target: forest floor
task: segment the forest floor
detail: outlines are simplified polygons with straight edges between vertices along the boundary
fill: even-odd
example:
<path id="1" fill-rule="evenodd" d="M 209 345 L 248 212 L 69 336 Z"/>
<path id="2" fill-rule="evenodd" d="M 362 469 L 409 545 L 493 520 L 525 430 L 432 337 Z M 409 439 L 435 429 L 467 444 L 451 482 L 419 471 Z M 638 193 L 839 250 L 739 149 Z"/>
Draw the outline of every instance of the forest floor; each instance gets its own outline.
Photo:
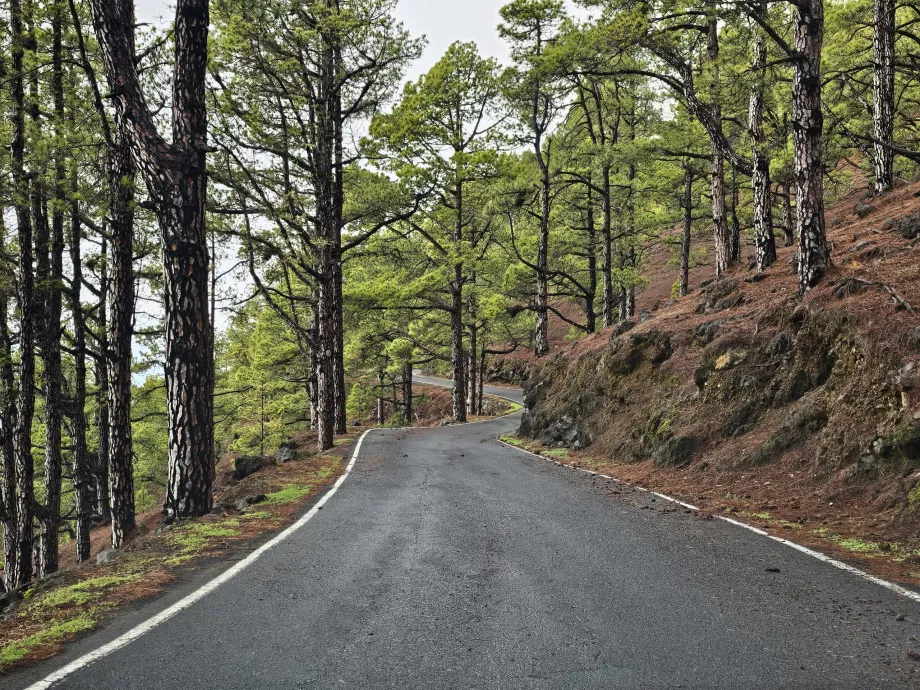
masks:
<path id="1" fill-rule="evenodd" d="M 56 655 L 68 641 L 101 626 L 136 602 L 159 595 L 196 571 L 250 551 L 297 520 L 344 472 L 356 442 L 368 427 L 358 425 L 337 440 L 333 450 L 318 454 L 314 450 L 316 438 L 314 432 L 298 432 L 294 437 L 296 459 L 282 464 L 269 464 L 239 481 L 234 478 L 234 460 L 239 454 L 227 454 L 217 466 L 214 512 L 206 517 L 164 525 L 159 507 L 138 515 L 137 526 L 125 547 L 104 564 L 97 564 L 97 557 L 110 547 L 109 526 L 99 526 L 92 531 L 92 556 L 88 562 L 77 565 L 70 544 L 61 544 L 61 571 L 29 588 L 21 600 L 0 613 L 0 673 L 17 666 L 35 663 Z M 448 390 L 433 386 L 416 386 L 418 426 L 436 426 L 450 415 L 451 397 Z M 487 412 L 494 417 L 512 411 L 506 401 L 487 397 Z"/>

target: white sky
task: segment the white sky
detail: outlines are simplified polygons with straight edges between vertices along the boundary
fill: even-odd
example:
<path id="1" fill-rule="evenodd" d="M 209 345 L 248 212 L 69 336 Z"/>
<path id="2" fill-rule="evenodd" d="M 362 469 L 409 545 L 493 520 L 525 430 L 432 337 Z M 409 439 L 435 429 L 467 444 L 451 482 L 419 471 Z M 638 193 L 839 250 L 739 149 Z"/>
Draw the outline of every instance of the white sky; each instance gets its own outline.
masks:
<path id="1" fill-rule="evenodd" d="M 481 55 L 495 58 L 507 63 L 507 48 L 498 36 L 496 28 L 500 22 L 499 9 L 509 0 L 400 0 L 396 14 L 414 38 L 424 34 L 428 39 L 428 46 L 422 59 L 409 67 L 406 77 L 413 80 L 425 72 L 433 65 L 452 43 L 459 40 L 477 42 Z M 136 0 L 138 20 L 144 22 L 171 21 L 174 15 L 174 0 Z"/>

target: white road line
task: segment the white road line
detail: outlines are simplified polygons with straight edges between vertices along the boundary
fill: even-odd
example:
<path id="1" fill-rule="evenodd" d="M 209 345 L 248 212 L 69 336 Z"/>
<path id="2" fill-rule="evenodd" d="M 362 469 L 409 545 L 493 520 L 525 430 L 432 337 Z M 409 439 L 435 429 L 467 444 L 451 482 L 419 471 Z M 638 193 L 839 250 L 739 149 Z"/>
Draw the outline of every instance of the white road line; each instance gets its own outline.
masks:
<path id="1" fill-rule="evenodd" d="M 107 656 L 124 647 L 191 606 L 230 580 L 251 565 L 267 552 L 280 544 L 309 522 L 339 489 L 351 473 L 356 463 L 364 439 L 373 429 L 368 429 L 359 439 L 345 472 L 317 503 L 314 507 L 295 523 L 235 565 L 211 581 L 173 605 L 98 649 L 79 658 L 27 688 L 27 690 L 45 690 L 64 678 L 102 658 Z"/>
<path id="2" fill-rule="evenodd" d="M 783 538 L 771 534 L 764 530 L 726 516 L 715 515 L 717 519 L 749 531 L 777 542 L 834 567 L 859 577 L 915 602 L 920 603 L 920 594 L 901 585 L 872 575 L 860 569 L 833 558 L 823 553 Z M 597 474 L 599 476 L 650 494 L 694 511 L 700 511 L 697 507 L 661 493 L 655 492 L 638 485 L 602 474 Z M 547 457 L 499 440 L 501 444 L 540 459 L 559 465 L 559 463 Z"/>

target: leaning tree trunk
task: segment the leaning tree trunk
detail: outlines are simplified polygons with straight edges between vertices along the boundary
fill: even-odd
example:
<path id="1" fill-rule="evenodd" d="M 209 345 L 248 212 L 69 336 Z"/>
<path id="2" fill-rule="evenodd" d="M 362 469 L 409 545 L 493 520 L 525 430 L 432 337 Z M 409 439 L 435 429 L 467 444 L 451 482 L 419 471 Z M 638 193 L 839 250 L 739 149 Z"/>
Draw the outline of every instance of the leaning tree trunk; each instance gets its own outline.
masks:
<path id="1" fill-rule="evenodd" d="M 770 165 L 770 161 L 766 151 L 766 140 L 763 127 L 764 109 L 764 95 L 767 61 L 766 37 L 759 30 L 754 46 L 753 70 L 755 75 L 755 80 L 751 88 L 749 104 L 749 133 L 751 138 L 753 154 L 752 176 L 756 262 L 759 271 L 764 271 L 776 261 L 776 246 L 773 229 Z M 766 14 L 766 3 L 761 3 L 757 10 L 762 14 Z"/>
<path id="2" fill-rule="evenodd" d="M 25 170 L 24 159 L 26 131 L 25 122 L 24 56 L 26 36 L 21 0 L 10 0 L 10 29 L 13 37 L 11 58 L 12 74 L 10 81 L 12 108 L 11 120 L 12 136 L 11 148 L 12 178 L 15 191 L 20 274 L 19 287 L 20 327 L 19 346 L 20 372 L 16 422 L 14 430 L 14 454 L 17 494 L 17 555 L 14 574 L 11 580 L 12 587 L 18 587 L 31 581 L 33 573 L 32 566 L 34 499 L 33 477 L 34 473 L 31 438 L 35 402 L 34 327 L 35 297 L 34 293 L 33 234 L 31 211 L 28 200 L 31 196 L 30 183 Z"/>
<path id="3" fill-rule="evenodd" d="M 595 225 L 594 206 L 594 201 L 590 185 L 587 194 L 587 204 L 586 219 L 588 244 L 587 249 L 587 259 L 588 284 L 585 294 L 586 332 L 591 335 L 597 331 L 597 317 L 595 305 L 598 284 L 597 267 L 597 233 Z M 476 358 L 475 350 L 472 356 Z"/>
<path id="4" fill-rule="evenodd" d="M 798 259 L 799 291 L 804 295 L 822 281 L 830 264 L 830 257 L 826 240 L 823 189 L 823 153 L 822 149 L 823 121 L 821 94 L 821 62 L 824 27 L 824 13 L 823 0 L 804 0 L 793 7 L 794 41 L 795 58 L 792 83 L 794 160 L 797 224 L 799 243 Z"/>
<path id="5" fill-rule="evenodd" d="M 174 32 L 175 54 L 172 97 L 173 109 L 172 144 L 161 138 L 142 90 L 133 54 L 133 3 L 129 1 L 91 0 L 94 22 L 120 130 L 127 136 L 135 162 L 148 187 L 162 235 L 165 301 L 168 480 L 164 512 L 169 516 L 195 516 L 210 513 L 213 501 L 212 490 L 215 464 L 213 438 L 213 344 L 208 301 L 209 263 L 206 228 L 207 144 L 206 88 L 209 0 L 178 0 Z"/>
<path id="6" fill-rule="evenodd" d="M 792 191 L 787 183 L 782 186 L 781 202 L 782 204 L 782 220 L 784 235 L 784 246 L 789 247 L 795 245 L 795 225 L 792 201 Z"/>
<path id="7" fill-rule="evenodd" d="M 725 177 L 724 173 L 725 159 L 721 149 L 714 138 L 711 147 L 711 163 L 710 170 L 712 201 L 712 212 L 714 232 L 716 268 L 717 276 L 721 276 L 731 263 L 731 242 L 725 202 Z M 722 132 L 722 114 L 720 97 L 719 43 L 717 18 L 713 17 L 708 21 L 707 48 L 710 70 L 710 105 L 711 117 L 717 129 Z"/>
<path id="8" fill-rule="evenodd" d="M 882 194 L 892 188 L 894 181 L 894 155 L 891 147 L 894 142 L 895 56 L 896 6 L 895 0 L 873 0 L 873 117 L 875 193 Z"/>
<path id="9" fill-rule="evenodd" d="M 109 489 L 111 511 L 111 542 L 113 548 L 121 548 L 127 536 L 135 525 L 135 500 L 133 466 L 133 446 L 131 420 L 133 319 L 135 295 L 133 263 L 134 205 L 133 183 L 135 173 L 130 150 L 124 137 L 119 133 L 116 141 L 108 152 L 110 213 L 111 219 L 111 272 L 108 288 L 109 310 L 106 360 L 108 369 L 108 395 L 107 402 Z"/>
<path id="10" fill-rule="evenodd" d="M 689 292 L 689 278 L 693 215 L 693 170 L 688 164 L 685 168 L 683 206 L 684 215 L 681 251 L 681 269 L 679 289 L 680 296 L 687 296 Z"/>

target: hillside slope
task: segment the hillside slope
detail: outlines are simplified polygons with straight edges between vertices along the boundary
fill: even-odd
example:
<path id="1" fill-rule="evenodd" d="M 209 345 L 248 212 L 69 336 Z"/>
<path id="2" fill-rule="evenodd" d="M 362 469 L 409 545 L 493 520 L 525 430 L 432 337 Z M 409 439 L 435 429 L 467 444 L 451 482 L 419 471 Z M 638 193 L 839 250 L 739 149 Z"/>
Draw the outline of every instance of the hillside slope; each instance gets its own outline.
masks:
<path id="1" fill-rule="evenodd" d="M 913 185 L 865 202 L 857 191 L 830 208 L 827 220 L 835 264 L 826 282 L 801 302 L 796 295 L 796 279 L 790 268 L 793 248 L 781 248 L 779 262 L 761 277 L 743 267 L 652 314 L 559 348 L 533 368 L 526 390 L 527 410 L 521 434 L 547 447 L 568 448 L 581 463 L 616 469 L 617 476 L 639 480 L 701 502 L 712 509 L 740 512 L 772 526 L 836 544 L 866 556 L 893 554 L 895 576 L 910 580 L 920 576 L 920 553 L 913 544 L 920 508 L 920 390 L 916 372 L 920 361 L 920 318 L 911 305 L 920 306 L 920 198 L 920 185 Z"/>

